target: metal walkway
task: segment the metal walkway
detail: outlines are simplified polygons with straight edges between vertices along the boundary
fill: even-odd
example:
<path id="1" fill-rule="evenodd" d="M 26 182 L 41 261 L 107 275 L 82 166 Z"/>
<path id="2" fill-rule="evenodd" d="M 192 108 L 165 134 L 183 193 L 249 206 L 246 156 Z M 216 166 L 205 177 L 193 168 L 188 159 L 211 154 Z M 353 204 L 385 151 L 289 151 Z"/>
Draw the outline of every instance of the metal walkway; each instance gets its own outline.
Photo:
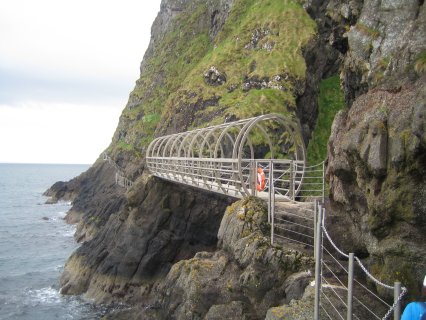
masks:
<path id="1" fill-rule="evenodd" d="M 129 179 L 124 176 L 123 169 L 119 167 L 115 161 L 104 152 L 103 155 L 103 160 L 108 162 L 115 170 L 115 183 L 120 186 L 124 188 L 128 189 L 133 186 L 133 182 Z"/>
<path id="2" fill-rule="evenodd" d="M 315 167 L 305 167 L 306 151 L 298 122 L 277 114 L 269 114 L 256 117 L 190 131 L 159 137 L 152 141 L 147 150 L 146 159 L 147 166 L 151 173 L 161 178 L 238 198 L 251 195 L 267 199 L 270 195 L 270 190 L 274 190 L 277 200 L 296 200 L 308 197 L 313 198 L 324 198 L 324 176 L 323 163 Z"/>
<path id="3" fill-rule="evenodd" d="M 161 137 L 152 141 L 147 150 L 146 163 L 151 173 L 161 178 L 238 198 L 246 196 L 257 196 L 268 201 L 268 219 L 271 229 L 271 244 L 294 248 L 299 251 L 315 255 L 315 294 L 313 316 L 314 320 L 330 319 L 351 320 L 371 319 L 388 320 L 393 313 L 394 320 L 399 320 L 401 313 L 401 302 L 408 290 L 397 281 L 391 286 L 374 277 L 359 258 L 352 253 L 346 254 L 334 243 L 326 228 L 324 200 L 325 193 L 324 162 L 307 168 L 305 159 L 306 151 L 297 122 L 276 114 L 270 114 L 262 116 Z M 116 171 L 116 184 L 126 188 L 132 187 L 133 183 L 123 175 L 123 170 L 104 152 L 104 158 Z M 381 297 L 378 293 L 378 288 L 395 291 L 393 303 Z"/>
<path id="4" fill-rule="evenodd" d="M 152 174 L 161 178 L 238 198 L 249 196 L 264 198 L 268 203 L 268 221 L 271 225 L 271 244 L 290 245 L 300 251 L 306 251 L 315 256 L 315 294 L 314 319 L 365 319 L 388 319 L 393 312 L 395 320 L 400 318 L 400 302 L 406 292 L 405 287 L 401 292 L 401 285 L 398 281 L 392 286 L 384 284 L 372 276 L 359 259 L 353 253 L 345 254 L 334 244 L 325 227 L 325 208 L 317 201 L 324 202 L 325 191 L 324 162 L 310 167 L 306 166 L 306 151 L 298 123 L 275 113 L 262 116 L 185 132 L 160 137 L 152 141 L 147 150 L 146 159 L 147 167 Z M 393 290 L 395 296 L 393 304 L 386 302 L 377 294 L 376 290 L 368 285 L 367 281 L 372 281 L 380 287 Z M 365 275 L 359 280 L 355 279 L 360 272 L 354 273 L 355 260 Z M 338 254 L 346 260 L 339 260 Z"/>

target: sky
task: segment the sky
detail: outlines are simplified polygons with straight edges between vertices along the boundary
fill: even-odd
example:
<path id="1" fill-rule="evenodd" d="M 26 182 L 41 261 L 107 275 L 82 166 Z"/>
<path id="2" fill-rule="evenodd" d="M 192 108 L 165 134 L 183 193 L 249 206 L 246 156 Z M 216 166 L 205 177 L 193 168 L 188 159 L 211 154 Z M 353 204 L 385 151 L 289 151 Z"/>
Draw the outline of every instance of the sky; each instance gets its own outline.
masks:
<path id="1" fill-rule="evenodd" d="M 151 26 L 160 8 L 160 0 L 0 0 L 0 163 L 78 163 L 91 164 L 110 143 L 122 111 L 139 75 L 139 66 L 149 42 Z"/>

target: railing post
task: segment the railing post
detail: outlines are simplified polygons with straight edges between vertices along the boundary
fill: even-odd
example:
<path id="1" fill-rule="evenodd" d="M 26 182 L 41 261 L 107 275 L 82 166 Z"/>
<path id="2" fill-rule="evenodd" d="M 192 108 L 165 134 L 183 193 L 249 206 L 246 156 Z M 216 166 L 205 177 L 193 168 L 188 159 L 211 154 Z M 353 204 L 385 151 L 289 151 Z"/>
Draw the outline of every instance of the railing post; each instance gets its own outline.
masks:
<path id="1" fill-rule="evenodd" d="M 257 165 L 258 165 L 256 160 L 252 160 L 252 177 L 251 181 L 252 189 L 252 195 L 255 196 L 257 195 L 257 190 L 256 186 L 257 182 Z"/>
<path id="2" fill-rule="evenodd" d="M 292 191 L 293 197 L 293 201 L 295 201 L 296 193 L 296 184 L 295 180 L 297 175 L 297 163 L 293 161 L 293 179 L 292 177 L 293 185 Z"/>
<path id="3" fill-rule="evenodd" d="M 401 314 L 401 305 L 399 299 L 399 297 L 401 293 L 401 283 L 399 282 L 395 282 L 394 285 L 394 303 L 397 303 L 395 304 L 394 313 L 394 320 L 400 320 Z"/>
<path id="4" fill-rule="evenodd" d="M 318 213 L 316 229 L 317 229 L 316 235 L 315 246 L 315 290 L 314 313 L 314 320 L 319 320 L 320 314 L 320 305 L 321 283 L 322 279 L 321 278 L 321 262 L 322 264 L 321 250 L 322 242 L 321 244 L 322 224 L 322 216 L 323 210 L 320 204 L 318 208 Z"/>
<path id="5" fill-rule="evenodd" d="M 316 200 L 314 200 L 314 228 L 313 226 L 314 232 L 314 260 L 316 256 L 316 249 L 315 251 L 316 246 L 317 236 L 316 237 L 317 231 L 317 209 L 318 201 Z"/>
<path id="6" fill-rule="evenodd" d="M 353 287 L 354 267 L 354 253 L 349 253 L 348 275 L 348 281 L 347 302 L 347 320 L 352 320 L 353 300 Z"/>
<path id="7" fill-rule="evenodd" d="M 272 198 L 272 194 L 273 176 L 273 163 L 271 159 L 269 162 L 269 171 L 268 190 L 268 223 L 271 223 L 271 215 L 272 209 L 271 211 Z"/>
<path id="8" fill-rule="evenodd" d="M 322 166 L 322 201 L 324 204 L 325 198 L 325 161 L 323 161 Z"/>
<path id="9" fill-rule="evenodd" d="M 271 215 L 271 243 L 273 246 L 274 242 L 274 215 L 273 210 L 272 208 Z"/>
<path id="10" fill-rule="evenodd" d="M 271 162 L 271 180 L 272 180 L 270 192 L 271 196 L 271 244 L 274 244 L 274 224 L 275 206 L 275 193 L 273 179 L 273 162 Z"/>
<path id="11" fill-rule="evenodd" d="M 294 201 L 294 175 L 293 160 L 291 160 L 290 163 L 290 172 L 289 183 L 289 187 L 290 199 Z"/>

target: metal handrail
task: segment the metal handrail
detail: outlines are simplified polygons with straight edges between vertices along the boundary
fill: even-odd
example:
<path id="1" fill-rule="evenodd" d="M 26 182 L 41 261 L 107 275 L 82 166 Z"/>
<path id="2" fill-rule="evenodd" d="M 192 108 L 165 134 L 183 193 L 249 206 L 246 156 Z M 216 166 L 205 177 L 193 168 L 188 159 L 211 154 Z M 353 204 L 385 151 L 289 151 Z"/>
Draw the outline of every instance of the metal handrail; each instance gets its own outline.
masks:
<path id="1" fill-rule="evenodd" d="M 133 186 L 133 182 L 129 179 L 124 176 L 123 169 L 119 166 L 117 164 L 105 151 L 103 154 L 103 160 L 108 162 L 116 171 L 115 178 L 115 183 L 120 186 L 125 188 L 128 189 Z"/>

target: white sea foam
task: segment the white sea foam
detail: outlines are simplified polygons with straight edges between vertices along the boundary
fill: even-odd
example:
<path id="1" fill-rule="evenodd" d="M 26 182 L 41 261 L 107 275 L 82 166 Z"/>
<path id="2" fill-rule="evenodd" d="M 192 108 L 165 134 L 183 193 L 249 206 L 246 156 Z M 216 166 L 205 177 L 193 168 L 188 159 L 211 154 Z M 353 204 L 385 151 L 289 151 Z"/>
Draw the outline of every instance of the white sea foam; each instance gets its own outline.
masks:
<path id="1" fill-rule="evenodd" d="M 63 270 L 64 266 L 65 265 L 60 264 L 62 265 L 56 265 L 54 268 L 54 270 L 58 271 Z"/>
<path id="2" fill-rule="evenodd" d="M 64 217 L 65 219 L 66 213 L 65 211 L 64 211 L 59 211 L 58 214 L 59 217 L 63 219 Z"/>
<path id="3" fill-rule="evenodd" d="M 66 237 L 73 237 L 75 233 L 76 229 L 76 226 L 72 225 L 67 225 L 62 234 Z"/>
<path id="4" fill-rule="evenodd" d="M 29 290 L 28 293 L 29 296 L 33 302 L 45 304 L 57 304 L 61 302 L 61 297 L 59 291 L 51 287 L 45 287 L 47 288 L 43 288 L 34 290 Z"/>
<path id="5" fill-rule="evenodd" d="M 55 216 L 53 216 L 49 219 L 53 221 L 63 220 L 65 218 L 66 214 L 66 212 L 62 211 L 60 211 L 56 213 Z"/>
<path id="6" fill-rule="evenodd" d="M 68 225 L 63 219 L 69 209 L 70 203 L 62 202 L 55 204 L 44 204 L 45 199 L 39 194 L 55 181 L 65 181 L 77 175 L 82 169 L 76 170 L 75 166 L 39 165 L 8 165 L 0 164 L 0 170 L 1 182 L 7 186 L 5 196 L 0 198 L 0 270 L 0 320 L 13 319 L 55 320 L 86 319 L 98 319 L 97 309 L 83 301 L 70 296 L 62 296 L 55 285 L 67 259 L 77 245 L 72 237 L 76 230 L 75 226 Z"/>

